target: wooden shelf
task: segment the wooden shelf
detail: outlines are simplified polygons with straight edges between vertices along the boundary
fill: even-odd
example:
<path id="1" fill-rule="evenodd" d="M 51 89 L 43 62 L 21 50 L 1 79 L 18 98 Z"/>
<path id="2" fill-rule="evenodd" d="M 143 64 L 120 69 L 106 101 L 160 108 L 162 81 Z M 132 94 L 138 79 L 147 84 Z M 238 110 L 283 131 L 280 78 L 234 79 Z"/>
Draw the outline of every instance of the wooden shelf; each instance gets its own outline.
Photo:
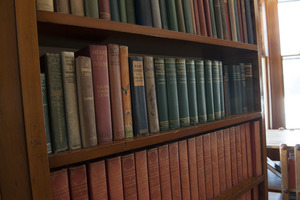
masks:
<path id="1" fill-rule="evenodd" d="M 174 130 L 170 130 L 153 134 L 147 135 L 149 136 L 138 137 L 117 141 L 107 144 L 91 148 L 85 148 L 77 150 L 61 152 L 62 153 L 49 154 L 49 162 L 50 168 L 55 168 L 80 162 L 103 157 L 115 154 L 149 146 L 158 144 L 186 137 L 208 132 L 222 128 L 249 121 L 257 119 L 261 117 L 261 112 L 254 112 L 252 113 L 246 114 L 227 117 L 225 119 L 203 124 L 181 128 Z"/>

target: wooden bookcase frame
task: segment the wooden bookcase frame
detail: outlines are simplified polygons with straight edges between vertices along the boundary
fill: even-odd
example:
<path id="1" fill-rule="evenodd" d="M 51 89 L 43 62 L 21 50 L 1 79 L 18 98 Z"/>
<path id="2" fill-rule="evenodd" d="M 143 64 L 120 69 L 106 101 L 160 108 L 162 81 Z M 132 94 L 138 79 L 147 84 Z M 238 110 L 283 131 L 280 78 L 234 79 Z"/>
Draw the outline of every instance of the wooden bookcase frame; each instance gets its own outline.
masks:
<path id="1" fill-rule="evenodd" d="M 148 27 L 122 23 L 42 11 L 36 11 L 36 5 L 35 0 L 2 0 L 0 4 L 1 20 L 1 35 L 0 40 L 3 45 L 1 49 L 0 74 L 1 97 L 0 110 L 0 148 L 1 152 L 0 163 L 0 190 L 3 199 L 52 199 L 50 176 L 50 169 L 59 167 L 127 151 L 145 147 L 230 126 L 249 121 L 259 120 L 261 125 L 261 137 L 263 172 L 262 176 L 252 178 L 240 184 L 221 195 L 216 199 L 234 199 L 259 184 L 260 199 L 267 199 L 267 178 L 265 137 L 264 124 L 264 115 L 262 107 L 261 62 L 260 56 L 261 50 L 260 45 L 258 19 L 258 2 L 254 0 L 254 19 L 256 30 L 257 45 L 246 44 L 242 43 L 159 29 Z M 125 39 L 134 53 L 158 55 L 163 56 L 200 57 L 207 59 L 218 59 L 234 63 L 238 61 L 251 61 L 257 66 L 254 77 L 256 96 L 256 112 L 229 117 L 215 122 L 182 128 L 138 138 L 128 139 L 103 146 L 98 146 L 94 148 L 63 152 L 48 156 L 47 152 L 40 79 L 40 68 L 39 57 L 41 53 L 40 46 L 67 48 L 77 49 L 87 44 L 113 42 L 119 43 Z M 175 49 L 176 45 L 181 50 Z"/>

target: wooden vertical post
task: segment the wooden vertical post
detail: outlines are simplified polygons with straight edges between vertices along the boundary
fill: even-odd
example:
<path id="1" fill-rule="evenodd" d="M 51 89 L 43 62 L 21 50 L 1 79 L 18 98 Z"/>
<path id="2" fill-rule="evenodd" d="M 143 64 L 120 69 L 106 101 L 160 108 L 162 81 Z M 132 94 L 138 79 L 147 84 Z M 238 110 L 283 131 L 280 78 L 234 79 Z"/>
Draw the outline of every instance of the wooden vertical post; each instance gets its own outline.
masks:
<path id="1" fill-rule="evenodd" d="M 299 200 L 300 200 L 300 144 L 296 144 L 298 145 L 295 145 L 294 153 L 295 159 L 295 170 L 296 178 L 295 176 L 296 180 L 296 199 Z"/>
<path id="2" fill-rule="evenodd" d="M 283 200 L 289 200 L 289 193 L 288 176 L 288 156 L 287 145 L 285 144 L 281 144 L 280 149 L 280 154 L 281 172 L 282 186 L 281 191 L 282 189 L 282 194 Z"/>

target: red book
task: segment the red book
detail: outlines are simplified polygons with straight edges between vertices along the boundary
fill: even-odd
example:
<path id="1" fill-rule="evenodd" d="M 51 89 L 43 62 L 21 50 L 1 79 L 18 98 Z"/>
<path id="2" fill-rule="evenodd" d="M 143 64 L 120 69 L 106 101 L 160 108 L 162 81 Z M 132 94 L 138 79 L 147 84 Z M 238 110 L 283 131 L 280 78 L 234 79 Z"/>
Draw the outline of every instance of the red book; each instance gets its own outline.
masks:
<path id="1" fill-rule="evenodd" d="M 104 19 L 111 20 L 110 5 L 110 4 L 109 0 L 100 0 L 98 1 L 99 3 L 99 11 L 100 19 Z"/>
<path id="2" fill-rule="evenodd" d="M 207 36 L 209 37 L 213 37 L 212 32 L 211 20 L 210 16 L 210 12 L 208 0 L 202 0 L 203 2 L 205 14 L 205 16 L 206 22 L 205 20 L 207 31 Z"/>
<path id="3" fill-rule="evenodd" d="M 203 142 L 203 136 L 200 136 L 196 137 L 196 146 L 197 162 L 198 180 L 198 186 L 199 196 L 199 200 L 206 200 L 206 194 L 205 177 L 204 163 Z"/>
<path id="4" fill-rule="evenodd" d="M 52 185 L 52 192 L 53 200 L 70 200 L 69 188 L 68 177 L 68 173 L 66 168 L 56 171 L 50 173 Z"/>
<path id="5" fill-rule="evenodd" d="M 206 20 L 205 16 L 203 0 L 198 0 L 197 4 L 198 6 L 199 13 L 199 17 L 200 25 L 201 35 L 206 36 L 208 36 L 206 24 Z"/>
<path id="6" fill-rule="evenodd" d="M 262 175 L 262 168 L 261 153 L 261 149 L 260 130 L 260 121 L 250 122 L 250 129 L 252 146 L 253 168 L 253 174 L 254 176 L 258 176 Z"/>
<path id="7" fill-rule="evenodd" d="M 217 138 L 217 134 L 216 132 L 212 132 L 211 134 L 210 132 L 210 136 L 211 154 L 212 166 L 213 184 L 213 189 L 214 197 L 216 197 L 220 195 L 220 180 L 219 171 L 218 154 Z"/>
<path id="8" fill-rule="evenodd" d="M 232 185 L 234 186 L 238 185 L 238 180 L 237 163 L 236 143 L 235 134 L 235 127 L 231 127 L 229 128 L 230 140 L 230 145 L 231 161 L 232 181 Z"/>
<path id="9" fill-rule="evenodd" d="M 225 7 L 226 21 L 228 33 L 229 40 L 231 40 L 231 34 L 230 23 L 229 19 L 228 6 L 227 0 L 224 0 Z"/>
<path id="10" fill-rule="evenodd" d="M 161 199 L 161 192 L 160 183 L 159 170 L 158 157 L 158 153 L 157 148 L 153 148 L 147 151 L 148 167 L 149 180 L 150 194 L 150 198 L 153 199 Z"/>
<path id="11" fill-rule="evenodd" d="M 87 183 L 86 166 L 84 165 L 79 165 L 81 166 L 70 167 L 69 170 L 69 179 L 70 189 L 71 199 L 74 200 L 89 200 Z"/>
<path id="12" fill-rule="evenodd" d="M 219 168 L 220 186 L 220 192 L 221 194 L 225 192 L 227 190 L 226 183 L 226 174 L 225 157 L 224 139 L 224 135 L 223 130 L 219 130 L 221 131 L 217 131 L 217 137 L 218 155 L 218 164 Z"/>
<path id="13" fill-rule="evenodd" d="M 201 35 L 201 31 L 200 28 L 201 30 L 200 23 L 199 15 L 198 4 L 198 0 L 193 0 L 194 15 L 196 27 L 196 33 L 197 35 Z"/>
<path id="14" fill-rule="evenodd" d="M 181 198 L 181 187 L 180 174 L 178 148 L 178 142 L 174 142 L 174 143 L 169 144 L 169 151 L 170 167 L 171 179 L 172 195 L 172 199 L 180 200 Z"/>
<path id="15" fill-rule="evenodd" d="M 82 49 L 75 53 L 77 57 L 78 56 L 87 56 L 91 58 L 92 66 L 93 85 L 94 97 L 95 111 L 96 123 L 98 142 L 99 144 L 103 143 L 112 142 L 112 131 L 111 116 L 111 112 L 110 93 L 109 74 L 108 70 L 107 49 L 107 45 L 91 45 Z"/>
<path id="16" fill-rule="evenodd" d="M 241 183 L 243 180 L 243 174 L 242 157 L 241 140 L 241 135 L 240 126 L 236 126 L 235 129 L 235 137 L 236 147 L 237 163 L 238 182 Z"/>
<path id="17" fill-rule="evenodd" d="M 248 171 L 247 156 L 246 139 L 245 124 L 241 124 L 240 126 L 241 136 L 241 141 L 242 157 L 242 164 L 243 168 L 242 166 L 243 172 L 243 181 L 247 180 L 248 178 Z"/>
<path id="18" fill-rule="evenodd" d="M 185 199 L 190 199 L 190 190 L 189 171 L 188 158 L 187 145 L 187 141 L 185 140 L 181 140 L 183 141 L 179 141 L 179 156 L 180 170 L 181 182 L 181 186 L 182 198 Z"/>
<path id="19" fill-rule="evenodd" d="M 105 162 L 103 159 L 102 161 L 92 162 L 87 164 L 88 186 L 89 192 L 89 196 L 91 200 L 97 200 L 108 199 L 107 187 L 106 176 Z"/>
<path id="20" fill-rule="evenodd" d="M 203 136 L 204 154 L 204 160 L 205 176 L 206 194 L 207 199 L 209 200 L 214 198 L 213 187 L 213 183 L 212 166 L 212 160 L 211 147 L 210 134 L 206 134 L 204 135 Z"/>
<path id="21" fill-rule="evenodd" d="M 122 156 L 122 171 L 123 179 L 124 195 L 125 199 L 137 199 L 137 192 L 136 177 L 135 162 L 134 157 L 134 153 Z"/>
<path id="22" fill-rule="evenodd" d="M 225 161 L 226 179 L 226 186 L 227 190 L 231 189 L 232 187 L 232 179 L 231 166 L 231 162 L 230 141 L 230 133 L 228 128 L 226 129 L 224 129 L 224 145 Z"/>
<path id="23" fill-rule="evenodd" d="M 252 150 L 250 130 L 250 123 L 248 122 L 249 123 L 245 123 L 245 127 L 246 141 L 247 157 L 247 162 L 248 178 L 249 178 L 253 177 L 252 160 Z"/>
<path id="24" fill-rule="evenodd" d="M 188 139 L 188 152 L 189 170 L 190 183 L 191 191 L 191 199 L 193 200 L 193 199 L 197 200 L 199 199 L 198 190 L 198 183 L 197 168 L 197 164 L 196 145 L 196 141 L 195 137 Z"/>
<path id="25" fill-rule="evenodd" d="M 158 147 L 159 166 L 160 180 L 161 189 L 162 197 L 163 200 L 166 199 L 172 199 L 171 186 L 170 168 L 169 161 L 169 151 L 168 146 L 167 144 Z"/>
<path id="26" fill-rule="evenodd" d="M 124 123 L 123 110 L 122 95 L 121 84 L 121 78 L 120 57 L 120 53 L 119 46 L 115 44 L 108 44 L 108 48 L 109 68 L 110 88 L 111 98 L 112 122 L 113 128 L 113 132 L 114 140 L 118 140 L 126 138 L 125 137 Z"/>
<path id="27" fill-rule="evenodd" d="M 122 175 L 121 164 L 121 160 L 120 156 L 118 156 L 106 160 L 107 177 L 108 185 L 108 189 L 109 199 L 112 200 L 122 200 L 124 199 L 123 194 L 123 186 Z"/>
<path id="28" fill-rule="evenodd" d="M 142 150 L 144 151 L 135 152 L 135 160 L 136 174 L 136 178 L 138 195 L 138 199 L 146 200 L 150 200 L 149 193 L 148 174 L 147 159 L 146 150 Z"/>

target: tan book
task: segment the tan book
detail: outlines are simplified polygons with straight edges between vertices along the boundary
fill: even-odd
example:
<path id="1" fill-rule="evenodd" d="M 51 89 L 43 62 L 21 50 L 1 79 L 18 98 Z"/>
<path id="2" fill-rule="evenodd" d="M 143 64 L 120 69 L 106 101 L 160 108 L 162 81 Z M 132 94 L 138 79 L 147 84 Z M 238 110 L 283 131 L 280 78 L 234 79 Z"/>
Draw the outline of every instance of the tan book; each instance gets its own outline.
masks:
<path id="1" fill-rule="evenodd" d="M 84 16 L 85 15 L 84 8 L 84 4 L 83 0 L 70 0 L 70 2 L 71 14 L 80 16 Z"/>
<path id="2" fill-rule="evenodd" d="M 55 11 L 60 13 L 69 14 L 70 14 L 70 7 L 69 0 L 55 0 Z"/>
<path id="3" fill-rule="evenodd" d="M 36 2 L 37 10 L 49 11 L 53 12 L 54 10 L 53 0 L 37 0 Z"/>

